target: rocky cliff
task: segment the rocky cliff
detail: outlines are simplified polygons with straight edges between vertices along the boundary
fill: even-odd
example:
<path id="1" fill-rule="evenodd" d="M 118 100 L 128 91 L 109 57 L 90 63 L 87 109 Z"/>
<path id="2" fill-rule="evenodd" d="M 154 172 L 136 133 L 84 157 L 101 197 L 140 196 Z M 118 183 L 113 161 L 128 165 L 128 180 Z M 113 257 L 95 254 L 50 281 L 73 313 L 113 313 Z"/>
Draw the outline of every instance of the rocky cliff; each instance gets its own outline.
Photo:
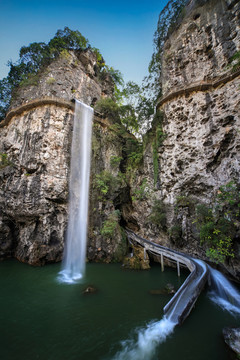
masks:
<path id="1" fill-rule="evenodd" d="M 36 265 L 41 265 L 47 262 L 61 261 L 67 222 L 68 184 L 74 105 L 70 100 L 76 98 L 90 105 L 102 96 L 112 95 L 113 89 L 113 82 L 105 75 L 100 81 L 95 71 L 96 59 L 94 54 L 90 52 L 84 52 L 76 53 L 72 52 L 62 55 L 48 67 L 37 79 L 37 85 L 33 85 L 19 88 L 15 95 L 11 108 L 5 120 L 0 125 L 0 151 L 1 155 L 0 178 L 1 183 L 0 190 L 0 254 L 1 258 L 13 256 L 21 261 Z M 95 116 L 94 121 L 93 139 L 91 200 L 90 213 L 90 224 L 89 257 L 96 260 L 104 259 L 108 261 L 121 258 L 125 243 L 119 224 L 119 217 L 114 213 L 116 206 L 121 207 L 125 199 L 120 196 L 126 187 L 123 180 L 117 181 L 109 199 L 110 205 L 103 204 L 101 197 L 101 190 L 96 184 L 96 174 L 108 176 L 111 180 L 116 174 L 119 163 L 115 164 L 114 168 L 110 168 L 110 158 L 121 156 L 123 139 L 110 127 L 110 123 Z M 105 221 L 110 215 L 115 217 L 114 242 L 110 236 L 106 238 L 99 233 Z"/>
<path id="2" fill-rule="evenodd" d="M 16 89 L 12 98 L 11 103 L 10 110 L 34 100 L 35 99 L 40 99 L 43 97 L 52 97 L 62 99 L 69 101 L 73 99 L 77 99 L 88 105 L 94 105 L 97 100 L 102 96 L 111 96 L 113 92 L 113 83 L 111 77 L 106 73 L 99 75 L 99 68 L 97 65 L 97 56 L 90 50 L 80 51 L 82 50 L 68 51 L 64 50 L 60 54 L 50 65 L 42 69 L 40 73 L 32 77 L 24 84 Z"/>
<path id="3" fill-rule="evenodd" d="M 207 1 L 190 1 L 184 11 L 185 15 L 181 22 L 165 43 L 162 62 L 162 83 L 163 95 L 158 102 L 158 108 L 161 113 L 160 119 L 156 122 L 154 131 L 149 132 L 145 148 L 143 169 L 138 181 L 140 185 L 146 178 L 146 201 L 136 202 L 133 215 L 143 235 L 170 247 L 175 247 L 196 256 L 200 256 L 208 260 L 205 254 L 205 247 L 200 241 L 196 221 L 196 208 L 200 203 L 209 207 L 215 200 L 221 186 L 232 181 L 239 185 L 240 161 L 239 153 L 240 145 L 239 129 L 240 123 L 240 100 L 239 96 L 240 82 L 240 69 L 231 58 L 240 50 L 240 33 L 239 24 L 240 12 L 239 1 L 211 0 Z M 240 262 L 239 225 L 237 224 L 234 241 L 234 258 L 225 263 L 225 267 L 240 280 Z M 153 221 L 148 222 L 154 214 L 154 207 L 158 201 L 158 213 L 163 214 L 156 227 Z"/>
<path id="4" fill-rule="evenodd" d="M 216 200 L 222 186 L 231 183 L 238 187 L 240 183 L 239 92 L 240 85 L 239 68 L 233 56 L 239 52 L 240 44 L 239 16 L 239 0 L 191 0 L 185 10 L 184 17 L 165 42 L 162 64 L 162 81 L 163 96 L 158 102 L 158 113 L 150 129 L 144 138 L 143 149 L 133 137 L 117 122 L 99 117 L 95 112 L 93 132 L 89 219 L 88 260 L 95 261 L 120 261 L 126 252 L 127 244 L 122 226 L 127 226 L 146 238 L 208 260 L 206 253 L 206 244 L 202 243 L 196 218 L 198 205 L 209 209 Z M 0 125 L 1 180 L 0 195 L 0 257 L 14 256 L 22 261 L 38 265 L 61 259 L 67 222 L 68 183 L 71 137 L 74 107 L 70 100 L 76 98 L 90 105 L 102 96 L 112 96 L 113 84 L 109 77 L 100 78 L 96 70 L 96 58 L 88 51 L 76 53 L 65 53 L 48 67 L 37 80 L 37 84 L 18 89 L 7 117 Z M 237 214 L 233 227 L 234 253 L 229 255 L 224 263 L 224 269 L 240 281 L 240 224 Z M 227 204 L 218 204 L 218 213 Z M 220 220 L 225 224 L 229 214 Z"/>

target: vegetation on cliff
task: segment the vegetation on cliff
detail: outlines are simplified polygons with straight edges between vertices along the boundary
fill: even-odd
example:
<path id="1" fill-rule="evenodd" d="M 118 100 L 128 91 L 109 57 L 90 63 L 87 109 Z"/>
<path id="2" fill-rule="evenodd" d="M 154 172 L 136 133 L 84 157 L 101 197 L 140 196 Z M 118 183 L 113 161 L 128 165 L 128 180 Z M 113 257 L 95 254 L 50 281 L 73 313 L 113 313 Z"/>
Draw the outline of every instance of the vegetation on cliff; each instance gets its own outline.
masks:
<path id="1" fill-rule="evenodd" d="M 184 6 L 188 0 L 170 0 L 166 6 L 160 14 L 157 29 L 154 35 L 154 50 L 149 68 L 149 74 L 144 80 L 141 86 L 131 81 L 124 85 L 122 76 L 119 71 L 107 66 L 99 50 L 91 47 L 87 39 L 78 31 L 73 31 L 66 27 L 62 30 L 58 30 L 55 36 L 48 44 L 42 43 L 33 43 L 20 49 L 19 59 L 17 63 L 9 62 L 10 71 L 7 77 L 0 81 L 0 120 L 4 117 L 15 91 L 19 86 L 37 84 L 40 75 L 51 62 L 61 56 L 69 57 L 69 50 L 82 52 L 88 50 L 95 53 L 97 62 L 95 74 L 101 82 L 106 76 L 110 75 L 115 84 L 114 96 L 101 98 L 95 105 L 95 109 L 110 120 L 110 125 L 104 134 L 93 143 L 93 150 L 96 155 L 96 164 L 108 147 L 106 143 L 115 143 L 117 137 L 119 142 L 118 147 L 109 153 L 107 158 L 108 166 L 100 166 L 94 175 L 93 184 L 99 206 L 94 206 L 95 212 L 100 211 L 101 222 L 98 230 L 101 236 L 110 241 L 114 242 L 117 234 L 121 238 L 121 225 L 124 216 L 139 207 L 138 211 L 146 210 L 146 217 L 141 220 L 137 218 L 136 222 L 139 227 L 147 227 L 154 233 L 161 233 L 168 238 L 170 243 L 177 248 L 190 243 L 191 239 L 197 240 L 199 250 L 204 249 L 211 260 L 218 262 L 228 262 L 238 251 L 236 245 L 238 240 L 240 227 L 239 204 L 239 187 L 237 183 L 232 182 L 220 188 L 218 194 L 214 197 L 213 192 L 208 198 L 212 195 L 212 200 L 208 205 L 198 204 L 200 196 L 193 190 L 191 196 L 184 196 L 182 184 L 178 187 L 180 193 L 174 194 L 173 187 L 168 186 L 167 193 L 174 196 L 180 194 L 175 203 L 175 213 L 173 204 L 165 203 L 167 194 L 162 191 L 162 180 L 164 171 L 161 158 L 167 134 L 164 128 L 170 117 L 162 112 L 158 111 L 154 113 L 156 101 L 161 95 L 161 87 L 162 57 L 166 40 L 173 29 L 177 27 L 184 12 Z M 239 67 L 239 50 L 230 60 L 229 67 L 233 70 Z M 137 139 L 130 133 L 137 134 L 146 125 L 145 130 L 150 123 L 152 128 L 141 139 Z M 6 153 L 1 153 L 0 158 L 0 167 L 4 168 L 10 164 Z M 186 157 L 175 163 L 181 171 L 185 167 Z M 120 245 L 119 260 L 126 249 L 124 238 Z M 50 85 L 57 80 L 50 76 L 46 82 Z M 169 177 L 169 183 L 172 178 L 177 177 L 176 172 L 172 172 Z M 169 214 L 172 210 L 174 218 L 170 225 Z M 168 147 L 172 147 L 172 141 L 170 137 Z M 195 193 L 194 203 L 191 198 Z M 126 206 L 123 211 L 123 201 Z M 146 207 L 142 207 L 144 202 Z"/>
<path id="2" fill-rule="evenodd" d="M 234 243 L 237 238 L 240 227 L 240 189 L 238 184 L 232 181 L 220 187 L 216 196 L 209 207 L 205 205 L 198 205 L 196 208 L 196 212 L 197 216 L 196 221 L 199 232 L 200 240 L 201 244 L 207 247 L 206 253 L 209 258 L 214 261 L 223 263 L 227 258 L 234 257 Z"/>
<path id="3" fill-rule="evenodd" d="M 162 67 L 162 58 L 164 46 L 166 40 L 169 34 L 176 26 L 180 21 L 180 16 L 188 0 L 170 0 L 161 12 L 159 16 L 157 27 L 156 32 L 155 30 L 153 41 L 154 49 L 148 70 L 149 70 L 149 74 L 144 80 L 144 90 L 150 95 L 148 95 L 152 100 L 155 103 L 157 99 L 161 96 L 161 88 L 160 83 Z"/>
<path id="4" fill-rule="evenodd" d="M 142 84 L 140 85 L 130 81 L 121 89 L 117 88 L 115 92 L 115 104 L 107 99 L 102 99 L 97 106 L 97 110 L 104 112 L 104 114 L 112 116 L 113 110 L 115 114 L 114 117 L 119 119 L 131 132 L 136 133 L 140 132 L 142 134 L 148 130 L 154 117 L 154 111 L 156 103 L 161 94 L 161 83 L 160 85 L 162 57 L 164 44 L 169 34 L 177 23 L 180 22 L 181 17 L 180 15 L 184 13 L 183 9 L 188 0 L 170 0 L 159 15 L 159 18 L 153 41 L 154 49 L 151 61 L 148 68 L 149 74 L 143 80 Z"/>
<path id="5" fill-rule="evenodd" d="M 97 67 L 96 71 L 100 80 L 104 78 L 105 74 L 109 74 L 112 78 L 115 84 L 121 83 L 122 78 L 119 71 L 107 66 L 99 50 L 91 46 L 86 38 L 77 30 L 72 30 L 65 26 L 64 30 L 58 30 L 53 38 L 47 44 L 43 42 L 36 42 L 32 43 L 28 46 L 21 47 L 19 54 L 19 59 L 15 64 L 11 61 L 8 62 L 9 70 L 8 76 L 0 81 L 0 121 L 4 118 L 9 108 L 14 92 L 19 86 L 28 85 L 37 85 L 40 76 L 45 67 L 60 56 L 68 56 L 68 51 L 72 50 L 81 51 L 90 50 L 95 53 L 97 61 Z"/>

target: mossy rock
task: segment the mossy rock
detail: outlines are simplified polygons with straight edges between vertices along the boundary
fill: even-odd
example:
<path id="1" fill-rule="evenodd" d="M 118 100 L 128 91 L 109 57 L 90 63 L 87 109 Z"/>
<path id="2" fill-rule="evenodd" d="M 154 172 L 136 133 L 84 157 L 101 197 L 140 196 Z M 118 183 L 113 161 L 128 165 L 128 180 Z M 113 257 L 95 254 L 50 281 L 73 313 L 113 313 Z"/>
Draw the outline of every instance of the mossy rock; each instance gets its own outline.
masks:
<path id="1" fill-rule="evenodd" d="M 123 266 L 129 269 L 141 270 L 145 270 L 150 269 L 149 261 L 149 257 L 147 253 L 145 252 L 144 254 L 144 248 L 143 248 L 140 246 L 133 246 L 133 253 L 125 257 L 123 261 Z"/>

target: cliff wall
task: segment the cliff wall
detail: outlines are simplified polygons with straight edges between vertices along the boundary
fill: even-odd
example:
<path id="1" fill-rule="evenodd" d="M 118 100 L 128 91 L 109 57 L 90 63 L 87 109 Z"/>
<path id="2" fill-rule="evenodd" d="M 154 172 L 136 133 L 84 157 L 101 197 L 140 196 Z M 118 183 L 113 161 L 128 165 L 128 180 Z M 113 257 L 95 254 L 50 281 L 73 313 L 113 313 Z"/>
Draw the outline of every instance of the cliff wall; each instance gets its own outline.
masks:
<path id="1" fill-rule="evenodd" d="M 239 67 L 232 58 L 240 49 L 240 38 L 239 21 L 240 15 L 239 0 L 191 0 L 185 10 L 185 16 L 165 43 L 162 67 L 162 81 L 163 96 L 158 102 L 159 115 L 155 118 L 152 128 L 145 136 L 143 157 L 135 139 L 118 123 L 94 115 L 89 215 L 88 259 L 94 261 L 121 261 L 126 251 L 127 245 L 122 226 L 126 225 L 145 237 L 167 246 L 207 260 L 206 247 L 201 241 L 196 223 L 196 210 L 198 203 L 211 207 L 221 186 L 233 181 L 239 187 L 240 159 L 239 155 L 240 141 L 239 135 L 240 109 L 239 89 L 240 85 Z M 114 83 L 107 77 L 100 78 L 96 70 L 96 58 L 89 51 L 85 52 L 64 54 L 47 68 L 37 79 L 37 84 L 19 88 L 12 103 L 11 109 L 4 122 L 0 123 L 0 151 L 1 155 L 0 176 L 0 258 L 13 256 L 22 261 L 37 265 L 61 260 L 67 223 L 68 182 L 74 106 L 70 100 L 76 98 L 91 106 L 102 96 L 112 96 Z M 235 220 L 234 258 L 228 257 L 224 264 L 225 269 L 240 281 L 240 224 Z"/>
<path id="2" fill-rule="evenodd" d="M 240 184 L 240 137 L 239 133 L 240 119 L 240 72 L 232 58 L 240 50 L 240 31 L 239 24 L 240 12 L 239 1 L 210 0 L 208 1 L 191 1 L 184 11 L 185 15 L 182 21 L 171 34 L 165 43 L 162 64 L 162 83 L 163 95 L 158 102 L 158 108 L 162 113 L 162 118 L 154 126 L 159 126 L 160 134 L 151 130 L 146 141 L 144 157 L 144 165 L 138 179 L 139 187 L 146 178 L 145 189 L 145 201 L 135 201 L 133 215 L 143 236 L 151 238 L 163 244 L 209 260 L 205 253 L 205 246 L 200 243 L 199 231 L 196 227 L 196 204 L 211 206 L 221 186 L 233 181 Z M 224 266 L 236 277 L 240 278 L 240 257 L 239 230 L 237 230 L 234 242 L 235 259 L 229 259 Z M 152 222 L 156 200 L 158 204 L 158 213 L 162 214 L 162 220 Z M 159 137 L 156 150 L 156 136 Z"/>
<path id="3" fill-rule="evenodd" d="M 60 56 L 38 74 L 34 76 L 28 81 L 20 87 L 17 88 L 13 95 L 11 102 L 10 110 L 34 100 L 44 97 L 52 97 L 62 99 L 69 101 L 73 99 L 77 99 L 88 105 L 93 105 L 102 96 L 111 96 L 113 92 L 114 86 L 112 80 L 106 73 L 99 77 L 99 72 L 97 64 L 97 59 L 95 54 L 89 50 L 83 51 L 61 51 Z"/>
<path id="4" fill-rule="evenodd" d="M 71 53 L 54 61 L 38 78 L 38 86 L 34 85 L 19 88 L 15 95 L 11 108 L 5 119 L 0 125 L 0 229 L 0 258 L 15 257 L 21 261 L 34 265 L 42 265 L 48 262 L 60 261 L 62 257 L 68 214 L 68 183 L 74 108 L 74 104 L 69 100 L 76 98 L 90 105 L 102 96 L 112 95 L 113 89 L 113 84 L 110 78 L 104 77 L 100 82 L 94 71 L 96 60 L 94 54 L 87 52 Z M 93 140 L 90 213 L 89 226 L 89 255 L 90 259 L 110 261 L 121 258 L 126 245 L 119 223 L 119 217 L 115 216 L 114 242 L 111 237 L 105 238 L 100 232 L 104 222 L 111 214 L 115 215 L 115 206 L 123 206 L 114 200 L 127 190 L 125 183 L 119 180 L 108 200 L 110 204 L 106 205 L 101 198 L 101 191 L 96 181 L 96 175 L 112 177 L 117 176 L 119 165 L 110 168 L 110 157 L 120 157 L 124 140 L 111 127 L 111 123 L 94 115 Z"/>

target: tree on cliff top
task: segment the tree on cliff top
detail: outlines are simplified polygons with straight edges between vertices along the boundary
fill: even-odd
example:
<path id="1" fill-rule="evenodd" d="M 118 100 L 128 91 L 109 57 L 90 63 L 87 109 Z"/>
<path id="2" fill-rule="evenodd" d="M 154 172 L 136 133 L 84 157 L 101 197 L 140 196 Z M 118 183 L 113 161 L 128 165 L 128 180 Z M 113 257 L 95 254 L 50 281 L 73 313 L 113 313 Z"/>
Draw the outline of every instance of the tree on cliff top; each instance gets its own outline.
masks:
<path id="1" fill-rule="evenodd" d="M 28 46 L 23 46 L 20 50 L 19 55 L 19 59 L 15 64 L 11 61 L 8 62 L 9 70 L 8 76 L 0 81 L 0 121 L 4 118 L 9 108 L 14 89 L 24 84 L 33 83 L 39 71 L 49 64 L 60 55 L 63 50 L 83 50 L 90 49 L 97 55 L 97 61 L 100 71 L 109 73 L 112 77 L 114 81 L 117 81 L 118 72 L 106 65 L 99 50 L 90 46 L 89 42 L 78 30 L 74 31 L 65 26 L 64 30 L 58 30 L 53 38 L 47 44 L 43 42 L 36 42 L 32 43 Z"/>
<path id="2" fill-rule="evenodd" d="M 180 16 L 184 7 L 188 0 L 170 0 L 160 14 L 153 41 L 154 45 L 154 50 L 151 61 L 149 65 L 149 75 L 144 78 L 141 86 L 131 81 L 126 84 L 122 89 L 122 91 L 116 88 L 115 95 L 116 104 L 112 99 L 101 99 L 97 104 L 97 110 L 106 116 L 113 116 L 120 121 L 129 130 L 136 135 L 144 134 L 149 128 L 154 117 L 154 109 L 156 105 L 156 102 L 161 95 L 161 85 L 160 81 L 161 73 L 161 61 L 164 44 L 171 30 L 181 18 Z M 128 105 L 123 105 L 124 103 Z"/>
<path id="3" fill-rule="evenodd" d="M 183 10 L 188 0 L 170 0 L 163 10 L 160 13 L 156 31 L 155 31 L 153 40 L 154 44 L 154 49 L 149 67 L 149 75 L 144 78 L 141 87 L 133 82 L 128 82 L 119 93 L 119 98 L 116 98 L 121 109 L 120 114 L 121 121 L 127 128 L 129 130 L 135 134 L 142 135 L 149 129 L 154 117 L 154 111 L 156 104 L 156 102 L 161 95 L 161 84 L 160 80 L 161 76 L 161 60 L 163 52 L 163 48 L 166 40 L 169 34 L 175 27 L 177 23 L 181 21 L 181 15 L 185 14 Z M 122 106 L 122 99 L 126 102 L 127 106 Z"/>

